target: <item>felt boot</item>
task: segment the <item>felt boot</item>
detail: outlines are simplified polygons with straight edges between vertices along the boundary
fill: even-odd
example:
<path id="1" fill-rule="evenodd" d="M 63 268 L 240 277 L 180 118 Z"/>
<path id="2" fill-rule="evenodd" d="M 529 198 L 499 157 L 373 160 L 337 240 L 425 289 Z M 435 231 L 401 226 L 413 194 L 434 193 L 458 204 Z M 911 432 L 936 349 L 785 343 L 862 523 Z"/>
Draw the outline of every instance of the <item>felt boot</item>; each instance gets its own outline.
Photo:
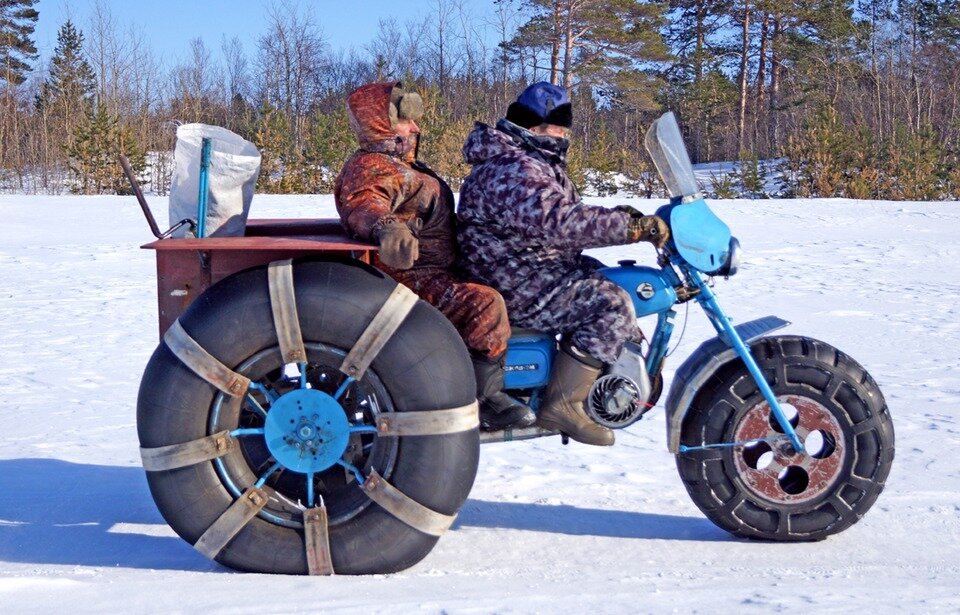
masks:
<path id="1" fill-rule="evenodd" d="M 607 446 L 613 445 L 615 439 L 613 431 L 596 423 L 585 412 L 583 406 L 591 387 L 600 373 L 600 367 L 594 367 L 576 358 L 564 349 L 557 353 L 551 376 L 537 420 L 538 426 L 551 431 L 560 431 L 576 441 L 592 445 Z"/>
<path id="2" fill-rule="evenodd" d="M 505 355 L 495 358 L 473 356 L 472 360 L 477 384 L 477 398 L 479 403 L 480 425 L 483 431 L 496 431 L 506 429 L 518 429 L 532 426 L 536 420 L 536 416 L 529 407 L 503 392 Z"/>

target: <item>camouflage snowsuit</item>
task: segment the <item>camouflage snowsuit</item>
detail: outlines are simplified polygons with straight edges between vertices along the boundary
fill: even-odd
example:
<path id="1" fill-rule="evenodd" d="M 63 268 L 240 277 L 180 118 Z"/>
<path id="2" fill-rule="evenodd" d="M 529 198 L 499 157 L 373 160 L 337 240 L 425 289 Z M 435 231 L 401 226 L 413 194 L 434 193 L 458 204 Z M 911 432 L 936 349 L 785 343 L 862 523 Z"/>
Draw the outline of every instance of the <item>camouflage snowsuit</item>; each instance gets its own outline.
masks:
<path id="1" fill-rule="evenodd" d="M 596 272 L 601 263 L 580 253 L 584 249 L 626 243 L 630 216 L 627 212 L 584 204 L 566 173 L 566 140 L 536 135 L 502 119 L 495 129 L 478 122 L 463 147 L 466 161 L 474 166 L 460 189 L 459 219 L 460 265 L 470 278 L 498 289 L 506 302 L 513 325 L 563 333 L 577 348 L 607 363 L 615 361 L 625 341 L 639 337 L 632 300 L 623 289 Z"/>
<path id="2" fill-rule="evenodd" d="M 336 179 L 334 191 L 337 210 L 348 233 L 359 239 L 375 243 L 380 225 L 396 220 L 406 223 L 418 220 L 423 224 L 417 233 L 419 241 L 419 256 L 410 270 L 396 270 L 380 264 L 381 269 L 441 311 L 459 331 L 469 349 L 481 355 L 496 357 L 504 352 L 511 332 L 503 299 L 494 289 L 479 284 L 463 282 L 452 273 L 456 257 L 455 217 L 453 196 L 447 184 L 425 165 L 416 161 L 414 151 L 404 154 L 400 139 L 392 129 L 388 115 L 388 107 L 394 83 L 377 83 L 363 86 L 349 95 L 347 104 L 351 125 L 358 138 L 360 149 L 352 155 Z"/>

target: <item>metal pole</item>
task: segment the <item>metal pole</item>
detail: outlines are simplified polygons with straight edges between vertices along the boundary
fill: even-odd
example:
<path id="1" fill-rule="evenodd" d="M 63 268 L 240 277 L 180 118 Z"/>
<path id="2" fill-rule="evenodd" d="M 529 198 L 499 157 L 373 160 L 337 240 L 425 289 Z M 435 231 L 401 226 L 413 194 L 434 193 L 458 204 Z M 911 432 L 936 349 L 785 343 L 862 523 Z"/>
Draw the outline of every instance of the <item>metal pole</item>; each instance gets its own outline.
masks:
<path id="1" fill-rule="evenodd" d="M 208 179 L 212 145 L 210 138 L 203 138 L 201 150 L 201 164 L 199 180 L 198 212 L 197 227 L 197 237 L 201 238 L 205 237 L 205 222 L 207 210 L 208 192 Z"/>

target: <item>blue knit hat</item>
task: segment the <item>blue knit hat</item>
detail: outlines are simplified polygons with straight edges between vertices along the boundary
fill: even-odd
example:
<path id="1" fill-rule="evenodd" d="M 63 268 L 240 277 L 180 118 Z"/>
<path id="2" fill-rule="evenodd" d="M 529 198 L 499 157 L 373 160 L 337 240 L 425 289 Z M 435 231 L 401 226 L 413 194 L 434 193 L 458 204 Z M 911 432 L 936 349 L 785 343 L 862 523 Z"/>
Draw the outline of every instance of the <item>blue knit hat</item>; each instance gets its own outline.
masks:
<path id="1" fill-rule="evenodd" d="M 537 82 L 527 87 L 521 94 L 516 101 L 509 106 L 506 117 L 507 120 L 525 128 L 529 128 L 542 124 L 550 124 L 570 128 L 572 124 L 572 108 L 570 99 L 565 89 L 547 82 Z"/>

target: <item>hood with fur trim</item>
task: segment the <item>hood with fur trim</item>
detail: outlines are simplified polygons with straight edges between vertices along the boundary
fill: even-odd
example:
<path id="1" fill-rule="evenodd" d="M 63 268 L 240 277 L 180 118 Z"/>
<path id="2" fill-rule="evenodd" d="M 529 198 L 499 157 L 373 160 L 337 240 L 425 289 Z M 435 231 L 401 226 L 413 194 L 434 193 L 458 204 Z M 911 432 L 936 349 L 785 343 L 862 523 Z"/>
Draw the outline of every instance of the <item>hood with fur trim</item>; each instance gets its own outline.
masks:
<path id="1" fill-rule="evenodd" d="M 351 127 L 357 137 L 361 149 L 371 152 L 377 152 L 397 156 L 403 156 L 403 142 L 391 125 L 389 114 L 390 97 L 393 89 L 401 85 L 397 82 L 384 82 L 364 85 L 351 92 L 347 99 L 348 115 Z"/>

